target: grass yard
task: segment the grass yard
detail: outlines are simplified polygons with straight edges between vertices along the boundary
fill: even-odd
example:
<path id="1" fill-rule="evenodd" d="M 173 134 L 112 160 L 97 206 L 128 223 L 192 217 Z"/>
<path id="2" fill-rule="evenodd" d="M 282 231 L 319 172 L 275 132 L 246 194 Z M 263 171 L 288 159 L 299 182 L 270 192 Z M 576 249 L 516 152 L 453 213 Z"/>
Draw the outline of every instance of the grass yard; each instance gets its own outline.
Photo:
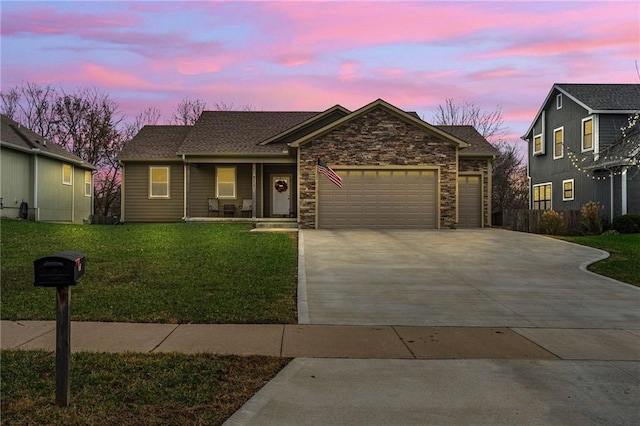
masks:
<path id="1" fill-rule="evenodd" d="M 71 288 L 71 305 L 72 321 L 154 322 L 159 323 L 296 323 L 297 253 L 297 237 L 290 233 L 251 233 L 249 224 L 214 224 L 196 223 L 150 224 L 111 226 L 52 224 L 2 219 L 0 226 L 2 244 L 1 281 L 1 318 L 5 320 L 55 320 L 55 289 L 33 287 L 33 260 L 64 250 L 75 250 L 86 254 L 86 272 L 77 285 Z"/>
<path id="2" fill-rule="evenodd" d="M 79 353 L 72 356 L 71 405 L 67 408 L 55 407 L 55 353 L 36 351 L 4 350 L 1 354 L 1 398 L 2 424 L 19 425 L 53 424 L 68 425 L 178 425 L 193 424 L 220 425 L 287 364 L 290 360 L 281 358 L 169 354 L 130 354 Z"/>
<path id="3" fill-rule="evenodd" d="M 620 234 L 616 235 L 585 236 L 567 237 L 560 237 L 564 240 L 604 250 L 612 254 L 609 258 L 591 265 L 588 268 L 589 270 L 602 275 L 640 287 L 640 234 Z"/>

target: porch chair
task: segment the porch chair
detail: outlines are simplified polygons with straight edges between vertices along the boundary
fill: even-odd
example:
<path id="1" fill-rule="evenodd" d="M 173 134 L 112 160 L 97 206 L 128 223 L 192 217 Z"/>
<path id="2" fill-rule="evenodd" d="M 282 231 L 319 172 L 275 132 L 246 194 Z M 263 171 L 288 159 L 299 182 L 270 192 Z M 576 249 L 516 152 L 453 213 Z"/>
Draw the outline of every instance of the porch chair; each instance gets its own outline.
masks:
<path id="1" fill-rule="evenodd" d="M 252 217 L 253 207 L 253 200 L 251 199 L 243 199 L 241 208 L 240 213 L 241 211 L 241 217 L 244 213 L 248 213 L 248 217 Z"/>
<path id="2" fill-rule="evenodd" d="M 208 215 L 209 217 L 211 213 L 215 213 L 217 217 L 219 215 L 220 210 L 219 206 L 219 202 L 217 198 L 209 198 L 208 201 Z"/>

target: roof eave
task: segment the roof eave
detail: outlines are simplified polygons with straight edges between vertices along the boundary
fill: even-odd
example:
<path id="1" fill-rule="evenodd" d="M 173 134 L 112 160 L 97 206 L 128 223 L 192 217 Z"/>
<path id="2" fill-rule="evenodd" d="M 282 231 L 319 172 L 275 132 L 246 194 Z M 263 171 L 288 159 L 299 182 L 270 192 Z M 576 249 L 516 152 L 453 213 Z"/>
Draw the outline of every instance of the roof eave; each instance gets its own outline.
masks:
<path id="1" fill-rule="evenodd" d="M 14 150 L 34 155 L 39 155 L 55 159 L 61 161 L 74 164 L 85 168 L 93 170 L 97 170 L 97 168 L 91 164 L 81 160 L 69 158 L 61 155 L 44 151 L 40 148 L 28 148 L 17 145 L 4 141 L 0 141 L 0 145 L 7 148 L 14 149 Z"/>

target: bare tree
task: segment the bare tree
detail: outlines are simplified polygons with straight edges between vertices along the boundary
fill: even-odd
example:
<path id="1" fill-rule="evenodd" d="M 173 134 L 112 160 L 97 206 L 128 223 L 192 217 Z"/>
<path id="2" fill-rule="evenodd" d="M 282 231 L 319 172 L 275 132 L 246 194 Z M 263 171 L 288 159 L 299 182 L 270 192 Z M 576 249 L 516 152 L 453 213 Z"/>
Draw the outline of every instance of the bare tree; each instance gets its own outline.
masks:
<path id="1" fill-rule="evenodd" d="M 252 107 L 249 105 L 243 105 L 238 108 L 234 108 L 234 103 L 227 104 L 226 102 L 222 101 L 220 102 L 216 102 L 215 105 L 215 109 L 219 111 L 251 111 Z"/>
<path id="2" fill-rule="evenodd" d="M 149 107 L 135 116 L 134 121 L 126 124 L 124 130 L 124 135 L 125 141 L 129 141 L 146 125 L 156 125 L 160 120 L 162 115 L 159 109 L 153 107 Z"/>
<path id="3" fill-rule="evenodd" d="M 486 140 L 499 140 L 506 134 L 501 109 L 498 105 L 494 111 L 484 111 L 472 102 L 465 101 L 460 105 L 456 104 L 452 98 L 446 100 L 444 105 L 438 105 L 433 116 L 433 123 L 437 125 L 472 125 Z"/>
<path id="4" fill-rule="evenodd" d="M 53 123 L 55 120 L 55 115 L 54 106 L 57 95 L 56 90 L 50 86 L 41 86 L 35 83 L 27 82 L 23 86 L 10 88 L 7 92 L 2 94 L 2 113 L 42 136 L 49 139 L 53 130 Z"/>
<path id="5" fill-rule="evenodd" d="M 503 120 L 501 108 L 497 107 L 494 111 L 484 111 L 472 102 L 464 102 L 460 105 L 456 104 L 453 99 L 447 99 L 444 105 L 440 105 L 436 108 L 433 121 L 437 125 L 471 125 L 486 139 L 490 141 L 500 153 L 499 157 L 494 161 L 492 176 L 492 210 L 495 214 L 508 209 L 528 208 L 528 183 L 526 168 L 518 154 L 516 146 L 503 140 L 507 132 Z"/>
<path id="6" fill-rule="evenodd" d="M 182 99 L 175 108 L 170 120 L 171 124 L 184 125 L 193 125 L 197 120 L 206 107 L 206 103 L 200 99 L 192 99 L 187 97 Z"/>
<path id="7" fill-rule="evenodd" d="M 125 140 L 124 135 L 117 129 L 122 120 L 118 112 L 118 105 L 106 94 L 95 88 L 84 88 L 68 94 L 63 92 L 61 96 L 56 100 L 55 107 L 54 141 L 98 168 L 98 172 L 94 176 L 95 204 L 95 213 L 104 215 L 117 214 L 119 209 L 115 204 L 118 195 L 121 178 L 120 165 L 116 160 Z"/>

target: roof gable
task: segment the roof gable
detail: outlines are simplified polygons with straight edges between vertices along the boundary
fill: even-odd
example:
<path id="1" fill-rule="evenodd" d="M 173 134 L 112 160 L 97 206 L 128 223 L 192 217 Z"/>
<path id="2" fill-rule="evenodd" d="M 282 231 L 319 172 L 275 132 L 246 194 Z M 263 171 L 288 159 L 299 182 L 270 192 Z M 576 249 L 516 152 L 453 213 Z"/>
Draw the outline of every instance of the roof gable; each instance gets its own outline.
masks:
<path id="1" fill-rule="evenodd" d="M 461 139 L 438 128 L 420 119 L 415 115 L 404 111 L 392 105 L 381 99 L 377 100 L 326 126 L 301 138 L 289 145 L 293 147 L 298 147 L 310 141 L 311 140 L 327 133 L 339 126 L 360 117 L 376 108 L 382 108 L 404 121 L 422 129 L 430 133 L 441 137 L 455 144 L 459 147 L 466 147 L 467 143 Z"/>
<path id="2" fill-rule="evenodd" d="M 2 145 L 11 148 L 24 152 L 41 155 L 72 163 L 85 168 L 95 170 L 94 166 L 86 162 L 80 157 L 68 151 L 64 148 L 52 142 L 47 140 L 42 136 L 25 127 L 11 119 L 8 116 L 1 114 L 1 128 L 0 133 Z"/>
<path id="3" fill-rule="evenodd" d="M 535 124 L 542 113 L 553 100 L 556 92 L 561 93 L 569 98 L 585 109 L 588 114 L 600 113 L 601 114 L 630 114 L 640 110 L 640 84 L 577 84 L 555 83 L 550 90 L 527 131 L 522 138 L 525 139 L 529 136 Z"/>

